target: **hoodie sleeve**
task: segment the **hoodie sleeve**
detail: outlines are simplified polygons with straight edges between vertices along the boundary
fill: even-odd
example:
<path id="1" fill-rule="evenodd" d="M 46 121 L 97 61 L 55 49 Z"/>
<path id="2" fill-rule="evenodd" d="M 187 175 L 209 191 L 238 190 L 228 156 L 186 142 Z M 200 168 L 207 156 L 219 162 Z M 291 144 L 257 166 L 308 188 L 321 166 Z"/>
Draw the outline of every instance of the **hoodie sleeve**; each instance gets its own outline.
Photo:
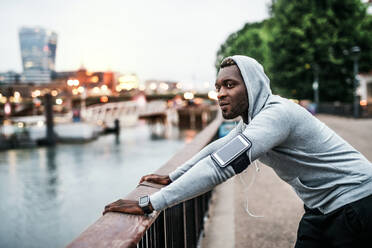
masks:
<path id="1" fill-rule="evenodd" d="M 238 134 L 237 130 L 241 124 L 239 122 L 239 126 L 230 131 L 227 135 L 211 143 L 205 147 L 199 152 L 186 162 L 180 166 L 175 170 L 169 174 L 169 176 L 172 182 L 174 181 L 181 176 L 187 171 L 191 168 L 197 163 L 204 158 L 208 156 L 221 146 L 225 144 Z"/>
<path id="2" fill-rule="evenodd" d="M 264 154 L 275 147 L 283 143 L 288 137 L 291 131 L 291 127 L 293 124 L 289 117 L 288 110 L 282 104 L 278 103 L 276 104 L 270 104 L 261 111 L 247 126 L 243 132 L 244 136 L 248 138 L 252 145 L 249 154 L 251 163 L 252 162 L 257 159 Z"/>

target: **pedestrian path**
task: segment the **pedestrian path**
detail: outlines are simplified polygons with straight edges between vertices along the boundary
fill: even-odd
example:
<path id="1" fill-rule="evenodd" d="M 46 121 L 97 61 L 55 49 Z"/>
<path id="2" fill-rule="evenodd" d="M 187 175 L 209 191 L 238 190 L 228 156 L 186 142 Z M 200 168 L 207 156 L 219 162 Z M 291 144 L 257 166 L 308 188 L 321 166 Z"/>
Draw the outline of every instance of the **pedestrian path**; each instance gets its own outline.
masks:
<path id="1" fill-rule="evenodd" d="M 205 237 L 202 241 L 202 247 L 225 248 L 230 248 L 235 247 L 235 242 L 234 211 L 234 190 L 235 182 L 233 178 L 222 184 L 217 186 L 214 190 L 212 197 L 209 212 L 209 216 L 212 217 L 208 219 L 205 226 L 206 233 Z"/>

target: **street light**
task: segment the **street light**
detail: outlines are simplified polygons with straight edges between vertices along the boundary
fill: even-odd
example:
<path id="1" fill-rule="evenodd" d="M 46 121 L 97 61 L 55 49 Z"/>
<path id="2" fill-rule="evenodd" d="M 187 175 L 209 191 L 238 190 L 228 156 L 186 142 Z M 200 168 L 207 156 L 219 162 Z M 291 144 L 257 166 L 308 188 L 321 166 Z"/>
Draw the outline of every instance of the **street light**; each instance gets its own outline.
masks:
<path id="1" fill-rule="evenodd" d="M 316 63 L 313 64 L 314 81 L 312 86 L 314 91 L 314 100 L 316 105 L 315 109 L 315 113 L 319 112 L 318 111 L 319 105 L 319 65 Z"/>
<path id="2" fill-rule="evenodd" d="M 353 60 L 354 64 L 353 77 L 354 75 L 354 85 L 353 94 L 354 98 L 353 107 L 354 118 L 358 118 L 359 116 L 359 101 L 357 93 L 357 88 L 359 84 L 357 76 L 358 74 L 358 61 L 360 57 L 361 49 L 357 46 L 355 46 L 351 48 L 351 56 Z"/>

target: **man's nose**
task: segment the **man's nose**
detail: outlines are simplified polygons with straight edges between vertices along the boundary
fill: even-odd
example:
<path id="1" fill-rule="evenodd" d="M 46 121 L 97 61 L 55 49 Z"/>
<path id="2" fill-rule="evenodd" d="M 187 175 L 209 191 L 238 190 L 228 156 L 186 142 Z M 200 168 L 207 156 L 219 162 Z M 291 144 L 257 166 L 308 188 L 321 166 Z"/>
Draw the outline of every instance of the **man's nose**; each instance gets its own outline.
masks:
<path id="1" fill-rule="evenodd" d="M 217 97 L 218 99 L 222 98 L 226 96 L 226 90 L 223 88 L 221 88 L 218 92 Z"/>

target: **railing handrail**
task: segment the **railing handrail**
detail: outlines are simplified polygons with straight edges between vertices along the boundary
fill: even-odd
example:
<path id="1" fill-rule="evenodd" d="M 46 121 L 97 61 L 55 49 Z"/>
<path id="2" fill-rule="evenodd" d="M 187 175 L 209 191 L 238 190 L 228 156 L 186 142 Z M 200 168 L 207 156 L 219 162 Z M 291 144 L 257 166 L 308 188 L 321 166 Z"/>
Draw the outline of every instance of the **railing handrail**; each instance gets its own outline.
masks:
<path id="1" fill-rule="evenodd" d="M 156 212 L 149 217 L 110 212 L 101 217 L 92 225 L 66 247 L 68 248 L 99 247 L 113 247 L 118 248 L 131 247 L 135 247 L 146 231 L 156 219 L 160 213 Z M 178 152 L 164 165 L 158 169 L 155 173 L 164 175 L 168 174 L 185 162 L 198 152 L 205 146 L 212 141 L 216 134 L 219 127 L 223 120 L 221 114 L 217 114 L 217 117 L 188 144 L 187 144 Z M 145 182 L 138 186 L 130 193 L 124 199 L 137 200 L 140 196 L 153 194 L 163 186 Z"/>

